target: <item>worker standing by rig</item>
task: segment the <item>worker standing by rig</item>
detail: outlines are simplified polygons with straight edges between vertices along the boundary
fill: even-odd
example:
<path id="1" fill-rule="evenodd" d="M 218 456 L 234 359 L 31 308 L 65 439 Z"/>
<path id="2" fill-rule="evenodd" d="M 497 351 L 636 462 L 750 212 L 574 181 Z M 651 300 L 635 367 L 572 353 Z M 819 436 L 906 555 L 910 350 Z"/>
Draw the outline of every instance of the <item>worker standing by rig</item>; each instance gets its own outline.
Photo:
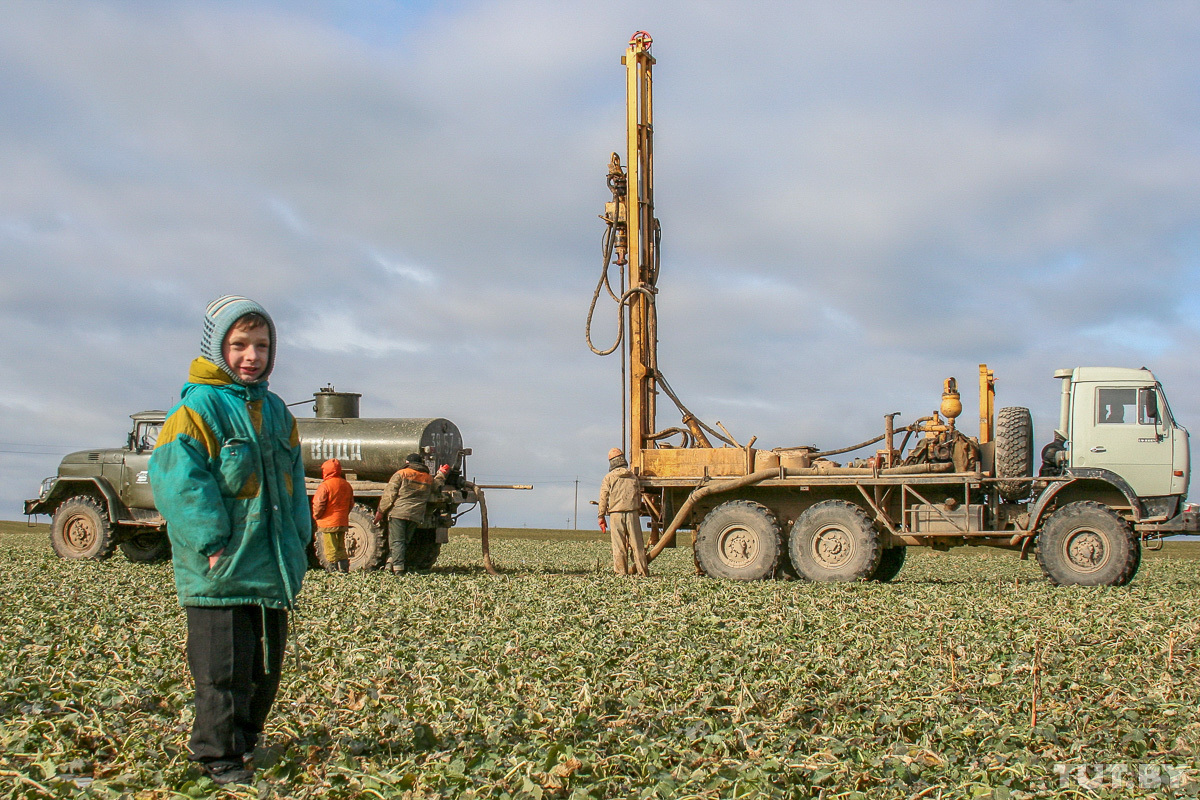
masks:
<path id="1" fill-rule="evenodd" d="M 609 532 L 612 546 L 614 570 L 617 575 L 636 574 L 649 577 L 647 554 L 644 546 L 640 524 L 641 489 L 638 477 L 629 467 L 624 454 L 620 448 L 613 448 L 608 452 L 609 470 L 602 482 L 599 499 L 598 518 L 600 531 Z M 605 519 L 606 515 L 611 518 L 611 530 Z M 632 549 L 632 565 L 629 564 L 628 555 Z"/>
<path id="2" fill-rule="evenodd" d="M 316 535 L 317 539 L 316 546 L 322 548 L 328 572 L 349 572 L 349 560 L 345 545 L 345 535 L 348 530 L 350 511 L 354 503 L 354 495 L 352 487 L 344 477 L 340 461 L 336 459 L 328 459 L 322 465 L 323 480 L 312 499 L 312 510 L 317 529 Z"/>
<path id="3" fill-rule="evenodd" d="M 392 476 L 383 493 L 375 519 L 378 525 L 387 517 L 389 552 L 385 569 L 390 569 L 395 575 L 405 572 L 407 544 L 412 540 L 425 515 L 427 503 L 435 493 L 440 491 L 450 470 L 450 464 L 443 464 L 438 470 L 436 475 L 432 475 L 419 452 L 406 456 L 405 465 Z"/>

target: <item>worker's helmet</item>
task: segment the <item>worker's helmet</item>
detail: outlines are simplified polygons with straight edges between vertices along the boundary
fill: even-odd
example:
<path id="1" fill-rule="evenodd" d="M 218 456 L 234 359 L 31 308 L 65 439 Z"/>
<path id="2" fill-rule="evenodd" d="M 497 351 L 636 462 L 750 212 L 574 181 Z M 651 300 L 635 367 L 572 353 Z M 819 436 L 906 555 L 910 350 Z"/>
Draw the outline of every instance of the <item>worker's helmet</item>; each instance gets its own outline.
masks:
<path id="1" fill-rule="evenodd" d="M 623 456 L 623 451 L 617 447 L 613 447 L 608 453 L 607 458 L 610 460 L 619 456 Z"/>
<path id="2" fill-rule="evenodd" d="M 405 457 L 405 463 L 416 464 L 424 464 L 424 460 L 419 453 L 412 453 Z"/>

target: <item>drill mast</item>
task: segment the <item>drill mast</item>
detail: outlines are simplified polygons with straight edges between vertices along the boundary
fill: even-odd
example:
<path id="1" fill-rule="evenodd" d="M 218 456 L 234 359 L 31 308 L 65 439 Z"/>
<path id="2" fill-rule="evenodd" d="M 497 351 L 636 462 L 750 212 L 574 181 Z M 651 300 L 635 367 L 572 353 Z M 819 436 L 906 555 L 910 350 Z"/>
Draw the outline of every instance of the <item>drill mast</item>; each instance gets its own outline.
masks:
<path id="1" fill-rule="evenodd" d="M 627 454 L 630 465 L 641 466 L 641 451 L 652 445 L 649 438 L 654 432 L 656 412 L 657 335 L 653 307 L 658 262 L 657 241 L 657 221 L 654 216 L 653 181 L 652 68 L 655 62 L 650 53 L 651 37 L 642 31 L 632 37 L 623 59 L 627 74 L 627 149 L 628 159 L 624 205 L 628 245 L 628 281 L 630 296 L 628 306 L 630 401 L 630 427 Z"/>

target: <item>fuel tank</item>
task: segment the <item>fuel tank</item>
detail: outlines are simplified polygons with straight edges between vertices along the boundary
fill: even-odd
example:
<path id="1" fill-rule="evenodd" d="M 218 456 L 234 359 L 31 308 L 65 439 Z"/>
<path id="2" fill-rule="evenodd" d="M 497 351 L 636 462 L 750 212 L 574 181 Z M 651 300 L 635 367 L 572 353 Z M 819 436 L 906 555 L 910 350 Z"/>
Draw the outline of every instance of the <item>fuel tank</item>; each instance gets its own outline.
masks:
<path id="1" fill-rule="evenodd" d="M 464 448 L 461 434 L 455 423 L 443 418 L 358 418 L 358 395 L 324 389 L 315 394 L 317 416 L 313 418 L 296 417 L 306 476 L 321 478 L 321 464 L 331 458 L 339 459 L 347 476 L 369 481 L 387 481 L 403 464 L 406 456 L 412 453 L 422 453 L 432 472 L 445 463 L 457 469 Z"/>

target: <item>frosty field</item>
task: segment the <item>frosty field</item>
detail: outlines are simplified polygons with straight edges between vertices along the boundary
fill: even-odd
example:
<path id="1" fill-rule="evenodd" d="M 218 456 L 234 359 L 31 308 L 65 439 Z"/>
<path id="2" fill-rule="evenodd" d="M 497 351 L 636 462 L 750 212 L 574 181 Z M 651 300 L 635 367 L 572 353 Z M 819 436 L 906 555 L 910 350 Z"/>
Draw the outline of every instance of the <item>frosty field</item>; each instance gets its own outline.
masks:
<path id="1" fill-rule="evenodd" d="M 1197 796 L 1200 761 L 1200 544 L 1175 544 L 1145 557 L 1138 578 L 1126 588 L 1053 588 L 1042 580 L 1035 562 L 981 550 L 914 551 L 895 584 L 725 583 L 695 576 L 689 547 L 664 551 L 647 582 L 612 577 L 606 541 L 511 530 L 491 542 L 499 579 L 482 571 L 477 536 L 456 532 L 433 571 L 414 575 L 309 573 L 289 648 L 283 687 L 257 759 L 260 783 L 237 791 L 241 796 L 334 797 L 868 797 L 872 798 Z M 191 691 L 183 658 L 184 616 L 176 604 L 169 565 L 59 561 L 41 529 L 3 522 L 0 541 L 0 797 L 226 796 L 185 760 Z"/>

